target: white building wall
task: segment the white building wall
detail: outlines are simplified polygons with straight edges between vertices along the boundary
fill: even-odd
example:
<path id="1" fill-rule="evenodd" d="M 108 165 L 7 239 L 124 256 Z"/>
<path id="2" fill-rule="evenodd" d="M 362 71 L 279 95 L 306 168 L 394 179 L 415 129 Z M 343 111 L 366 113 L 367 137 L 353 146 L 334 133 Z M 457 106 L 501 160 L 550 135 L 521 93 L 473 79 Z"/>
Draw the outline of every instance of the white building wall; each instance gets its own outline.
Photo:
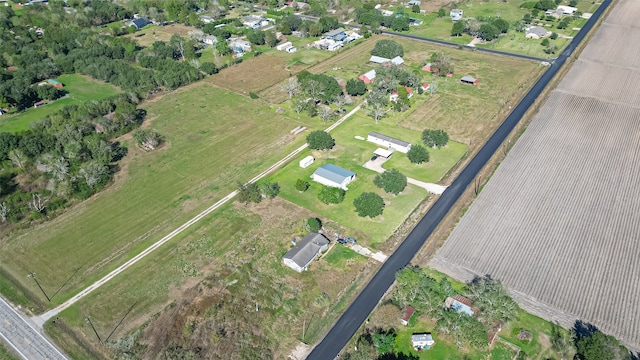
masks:
<path id="1" fill-rule="evenodd" d="M 289 259 L 283 259 L 284 264 L 297 272 L 301 273 L 303 271 L 307 269 L 303 268 L 302 268 L 297 265 L 293 260 Z"/>

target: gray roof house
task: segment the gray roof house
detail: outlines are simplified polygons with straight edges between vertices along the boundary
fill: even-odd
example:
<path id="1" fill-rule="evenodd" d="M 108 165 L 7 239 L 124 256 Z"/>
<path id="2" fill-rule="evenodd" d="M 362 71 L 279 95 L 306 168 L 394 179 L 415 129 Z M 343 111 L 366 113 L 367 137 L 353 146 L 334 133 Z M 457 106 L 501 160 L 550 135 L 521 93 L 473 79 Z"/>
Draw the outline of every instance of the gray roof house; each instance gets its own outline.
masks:
<path id="1" fill-rule="evenodd" d="M 347 191 L 347 185 L 356 179 L 356 174 L 350 171 L 337 166 L 333 164 L 326 164 L 319 167 L 311 176 L 312 179 L 317 182 L 330 187 L 336 187 Z"/>
<path id="2" fill-rule="evenodd" d="M 385 135 L 373 131 L 368 134 L 367 141 L 372 142 L 379 145 L 387 147 L 390 150 L 395 150 L 399 151 L 403 153 L 407 153 L 411 148 L 411 144 L 407 142 Z"/>
<path id="3" fill-rule="evenodd" d="M 549 34 L 545 28 L 540 26 L 531 26 L 526 29 L 526 38 L 540 39 L 541 38 L 545 37 Z"/>
<path id="4" fill-rule="evenodd" d="M 326 36 L 335 40 L 338 41 L 344 40 L 346 37 L 345 29 L 341 27 L 330 31 L 326 33 Z"/>
<path id="5" fill-rule="evenodd" d="M 431 346 L 435 345 L 435 341 L 430 333 L 416 333 L 412 335 L 411 339 L 412 345 L 416 350 L 423 350 L 421 349 L 429 350 Z"/>
<path id="6" fill-rule="evenodd" d="M 329 241 L 324 235 L 316 233 L 309 233 L 290 250 L 283 256 L 283 263 L 287 266 L 298 272 L 301 272 L 307 270 L 309 265 L 315 258 L 319 254 L 327 249 Z"/>
<path id="7" fill-rule="evenodd" d="M 130 21 L 129 26 L 133 26 L 138 30 L 139 30 L 148 25 L 152 23 L 151 22 L 148 18 L 142 17 Z"/>

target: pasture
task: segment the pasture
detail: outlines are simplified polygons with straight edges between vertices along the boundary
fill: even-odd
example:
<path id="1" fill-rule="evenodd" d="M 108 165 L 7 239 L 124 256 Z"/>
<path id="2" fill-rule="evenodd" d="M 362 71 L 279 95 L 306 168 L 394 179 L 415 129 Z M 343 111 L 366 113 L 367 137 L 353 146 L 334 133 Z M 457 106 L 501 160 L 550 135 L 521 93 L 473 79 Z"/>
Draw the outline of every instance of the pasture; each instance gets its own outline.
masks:
<path id="1" fill-rule="evenodd" d="M 277 198 L 250 205 L 229 204 L 150 256 L 61 314 L 58 321 L 47 324 L 47 332 L 76 358 L 113 358 L 133 339 L 134 346 L 129 347 L 136 358 L 149 358 L 179 343 L 185 351 L 200 348 L 200 357 L 209 357 L 231 347 L 235 351 L 247 353 L 253 344 L 234 339 L 232 334 L 257 334 L 255 343 L 264 342 L 272 352 L 272 358 L 286 358 L 290 350 L 301 340 L 304 326 L 306 342 L 312 343 L 318 340 L 353 297 L 368 272 L 378 264 L 338 244 L 319 260 L 313 262 L 309 271 L 299 274 L 283 265 L 281 257 L 291 246 L 291 237 L 302 237 L 301 225 L 309 216 L 319 216 L 329 231 L 340 231 L 339 225 L 292 203 Z M 91 327 L 83 319 L 88 314 L 99 334 L 105 337 L 134 303 L 133 309 L 106 347 L 99 345 Z M 209 327 L 212 321 L 223 323 L 227 334 L 213 339 Z M 227 314 L 227 320 L 221 321 L 217 314 Z M 65 331 L 67 327 L 73 328 L 73 333 Z M 197 309 L 199 316 L 192 316 Z"/>
<path id="2" fill-rule="evenodd" d="M 22 112 L 14 114 L 6 114 L 0 117 L 0 132 L 8 132 L 15 133 L 28 130 L 30 124 L 44 118 L 50 114 L 54 113 L 67 105 L 80 104 L 90 101 L 103 99 L 119 94 L 120 90 L 110 84 L 101 82 L 79 74 L 62 75 L 57 78 L 64 86 L 63 90 L 68 91 L 68 96 L 57 100 L 47 105 L 37 108 L 30 108 Z"/>
<path id="3" fill-rule="evenodd" d="M 121 170 L 109 188 L 72 208 L 57 218 L 5 237 L 0 244 L 0 262 L 2 269 L 18 281 L 21 288 L 27 289 L 37 296 L 43 298 L 33 281 L 24 276 L 35 271 L 42 286 L 51 294 L 71 277 L 50 305 L 58 304 L 139 252 L 236 188 L 239 182 L 247 181 L 290 151 L 304 142 L 304 138 L 290 135 L 289 130 L 299 125 L 318 127 L 321 123 L 315 119 L 306 122 L 275 114 L 273 110 L 256 101 L 202 83 L 198 83 L 174 92 L 145 105 L 148 113 L 146 126 L 164 136 L 167 144 L 155 151 L 148 153 L 129 145 L 129 154 L 120 164 Z M 122 141 L 131 144 L 126 136 Z"/>
<path id="4" fill-rule="evenodd" d="M 592 323 L 604 332 L 613 335 L 633 351 L 640 350 L 640 319 L 630 315 L 640 311 L 640 289 L 637 285 L 639 245 L 637 241 L 640 202 L 635 194 L 640 173 L 637 158 L 640 148 L 637 135 L 638 128 L 640 89 L 633 85 L 640 76 L 637 49 L 626 46 L 640 41 L 640 30 L 630 14 L 640 12 L 640 2 L 622 1 L 616 5 L 563 80 L 558 85 L 472 205 L 431 262 L 432 266 L 460 279 L 468 279 L 475 274 L 489 274 L 505 283 L 521 306 L 534 314 L 570 327 L 576 319 Z"/>
<path id="5" fill-rule="evenodd" d="M 174 34 L 182 36 L 187 36 L 189 32 L 196 29 L 196 28 L 177 23 L 164 26 L 149 25 L 134 33 L 125 35 L 124 36 L 134 40 L 142 47 L 149 47 L 156 41 L 161 41 L 168 42 Z"/>

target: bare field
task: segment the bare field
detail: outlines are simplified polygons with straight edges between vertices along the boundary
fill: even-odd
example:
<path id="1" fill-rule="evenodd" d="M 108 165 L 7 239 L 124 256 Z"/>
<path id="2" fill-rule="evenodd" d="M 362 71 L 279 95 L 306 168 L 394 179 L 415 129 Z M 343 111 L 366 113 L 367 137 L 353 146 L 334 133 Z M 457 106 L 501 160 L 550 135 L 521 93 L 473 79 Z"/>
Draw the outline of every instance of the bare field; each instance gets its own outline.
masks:
<path id="1" fill-rule="evenodd" d="M 633 315 L 640 312 L 640 262 L 637 255 L 640 251 L 640 198 L 636 193 L 640 180 L 640 125 L 640 89 L 637 85 L 640 74 L 637 58 L 638 47 L 628 45 L 640 43 L 639 25 L 630 23 L 628 14 L 640 12 L 640 3 L 630 0 L 621 0 L 555 91 L 550 96 L 532 122 L 431 262 L 431 266 L 461 280 L 468 280 L 474 276 L 488 274 L 503 281 L 525 309 L 546 319 L 570 326 L 578 319 L 592 323 L 605 332 L 614 335 L 633 351 L 640 351 L 640 318 Z"/>
<path id="2" fill-rule="evenodd" d="M 282 81 L 302 70 L 306 65 L 300 65 L 291 67 L 287 66 L 286 58 L 267 53 L 247 60 L 235 65 L 229 67 L 214 76 L 208 77 L 205 81 L 215 85 L 247 96 L 251 92 L 258 92 Z"/>
<path id="3" fill-rule="evenodd" d="M 152 45 L 156 41 L 161 41 L 168 42 L 173 34 L 177 34 L 181 36 L 185 36 L 190 32 L 188 31 L 196 30 L 196 28 L 176 23 L 161 27 L 153 25 L 146 27 L 143 29 L 132 34 L 126 35 L 124 36 L 135 40 L 140 46 L 147 47 Z"/>

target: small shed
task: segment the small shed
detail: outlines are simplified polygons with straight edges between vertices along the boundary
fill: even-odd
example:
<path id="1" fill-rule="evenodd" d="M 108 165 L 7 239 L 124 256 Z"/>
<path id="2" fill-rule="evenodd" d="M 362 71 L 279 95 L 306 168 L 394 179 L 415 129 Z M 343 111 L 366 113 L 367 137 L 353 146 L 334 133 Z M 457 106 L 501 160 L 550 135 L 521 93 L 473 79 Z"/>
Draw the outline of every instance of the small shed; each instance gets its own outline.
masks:
<path id="1" fill-rule="evenodd" d="M 405 312 L 403 317 L 401 321 L 401 324 L 406 326 L 411 318 L 414 314 L 415 313 L 415 309 L 412 307 L 407 305 L 405 308 Z"/>
<path id="2" fill-rule="evenodd" d="M 312 164 L 315 160 L 314 156 L 308 156 L 299 161 L 299 166 L 302 168 L 306 168 Z"/>
<path id="3" fill-rule="evenodd" d="M 429 350 L 431 346 L 433 346 L 435 343 L 431 334 L 429 333 L 414 333 L 411 338 L 412 345 L 415 349 L 419 351 L 424 349 L 425 350 Z"/>
<path id="4" fill-rule="evenodd" d="M 378 56 L 372 55 L 374 56 L 371 56 L 369 61 L 378 64 L 385 64 L 391 61 L 390 59 Z"/>
<path id="5" fill-rule="evenodd" d="M 423 92 L 427 91 L 430 87 L 431 86 L 427 83 L 423 83 L 420 88 Z"/>
<path id="6" fill-rule="evenodd" d="M 428 72 L 431 72 L 431 63 L 428 63 L 422 67 L 421 70 Z"/>
<path id="7" fill-rule="evenodd" d="M 478 84 L 478 80 L 476 78 L 469 76 L 463 76 L 460 81 L 461 83 L 465 84 L 476 85 Z"/>

